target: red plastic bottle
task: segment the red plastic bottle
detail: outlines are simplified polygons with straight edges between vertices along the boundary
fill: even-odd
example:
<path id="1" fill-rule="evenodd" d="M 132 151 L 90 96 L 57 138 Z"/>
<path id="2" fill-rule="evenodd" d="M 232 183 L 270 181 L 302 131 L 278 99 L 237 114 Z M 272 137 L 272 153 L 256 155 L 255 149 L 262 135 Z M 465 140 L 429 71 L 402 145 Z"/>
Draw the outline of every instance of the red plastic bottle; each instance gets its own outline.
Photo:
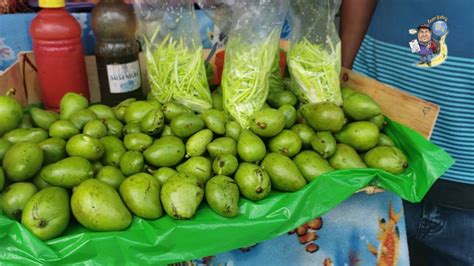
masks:
<path id="1" fill-rule="evenodd" d="M 58 109 L 60 101 L 63 95 L 68 92 L 75 92 L 89 98 L 89 92 L 83 47 L 81 41 L 82 30 L 77 20 L 68 13 L 64 8 L 64 0 L 40 0 L 39 5 L 43 8 L 33 20 L 30 27 L 30 32 L 33 43 L 33 50 L 38 71 L 38 77 L 44 106 L 48 109 Z"/>

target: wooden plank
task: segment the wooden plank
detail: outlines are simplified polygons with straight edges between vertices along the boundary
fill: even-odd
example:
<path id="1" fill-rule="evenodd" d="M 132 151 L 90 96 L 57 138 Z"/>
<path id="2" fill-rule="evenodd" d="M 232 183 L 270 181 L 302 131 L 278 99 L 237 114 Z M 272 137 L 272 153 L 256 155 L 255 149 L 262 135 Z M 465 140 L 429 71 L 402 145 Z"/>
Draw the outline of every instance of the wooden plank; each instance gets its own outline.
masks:
<path id="1" fill-rule="evenodd" d="M 435 104 L 416 97 L 400 90 L 389 86 L 367 77 L 355 73 L 348 69 L 343 68 L 341 72 L 341 86 L 349 86 L 356 90 L 367 94 L 373 98 L 381 107 L 384 114 L 390 118 L 411 128 L 419 132 L 424 136 L 429 139 L 431 135 L 437 119 L 440 110 L 439 106 Z"/>

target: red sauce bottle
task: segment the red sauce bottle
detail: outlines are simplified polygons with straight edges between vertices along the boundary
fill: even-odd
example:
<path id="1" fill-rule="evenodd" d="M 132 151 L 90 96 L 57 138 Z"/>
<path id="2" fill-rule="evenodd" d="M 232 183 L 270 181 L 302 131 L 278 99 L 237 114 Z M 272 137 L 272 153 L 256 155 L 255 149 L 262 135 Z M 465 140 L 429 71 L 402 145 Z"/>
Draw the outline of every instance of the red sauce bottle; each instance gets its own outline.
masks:
<path id="1" fill-rule="evenodd" d="M 68 92 L 75 92 L 89 98 L 89 92 L 83 47 L 81 41 L 82 30 L 77 20 L 64 9 L 65 4 L 63 0 L 40 0 L 39 5 L 42 9 L 33 20 L 30 26 L 30 33 L 33 43 L 33 50 L 38 71 L 38 77 L 41 90 L 42 100 L 46 109 L 58 109 L 60 101 L 64 94 Z"/>

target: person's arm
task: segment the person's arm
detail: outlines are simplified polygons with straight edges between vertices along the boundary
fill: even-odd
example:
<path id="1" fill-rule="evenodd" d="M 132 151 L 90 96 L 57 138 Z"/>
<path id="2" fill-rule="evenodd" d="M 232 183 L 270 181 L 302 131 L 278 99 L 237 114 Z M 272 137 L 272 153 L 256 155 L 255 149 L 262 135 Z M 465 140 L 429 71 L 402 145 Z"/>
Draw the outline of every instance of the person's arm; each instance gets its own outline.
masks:
<path id="1" fill-rule="evenodd" d="M 341 15 L 340 32 L 342 47 L 342 66 L 352 69 L 352 65 L 356 56 L 363 39 L 366 33 L 378 0 L 343 0 L 341 10 Z"/>

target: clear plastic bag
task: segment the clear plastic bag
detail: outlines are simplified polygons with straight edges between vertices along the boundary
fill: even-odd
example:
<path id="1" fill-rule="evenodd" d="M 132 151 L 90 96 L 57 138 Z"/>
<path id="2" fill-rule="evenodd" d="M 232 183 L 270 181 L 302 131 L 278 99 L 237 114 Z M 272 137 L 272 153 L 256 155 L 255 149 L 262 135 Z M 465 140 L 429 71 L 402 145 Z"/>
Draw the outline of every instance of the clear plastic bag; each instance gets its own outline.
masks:
<path id="1" fill-rule="evenodd" d="M 233 15 L 233 23 L 229 35 L 226 47 L 225 61 L 222 79 L 222 84 L 224 104 L 226 111 L 230 113 L 233 118 L 240 123 L 243 128 L 248 128 L 248 120 L 251 115 L 262 108 L 267 98 L 269 89 L 269 76 L 278 50 L 281 31 L 288 7 L 288 0 L 243 0 L 235 3 Z"/>
<path id="2" fill-rule="evenodd" d="M 138 0 L 133 3 L 138 17 L 139 33 L 143 39 L 146 57 L 148 74 L 152 95 L 162 103 L 173 101 L 184 105 L 198 112 L 212 107 L 212 100 L 207 80 L 202 51 L 202 45 L 192 0 Z"/>
<path id="3" fill-rule="evenodd" d="M 328 0 L 291 0 L 290 15 L 292 30 L 289 40 L 289 48 L 287 56 L 288 65 L 292 80 L 292 84 L 291 89 L 298 97 L 300 101 L 304 103 L 308 102 L 313 103 L 324 102 L 328 101 L 341 105 L 342 101 L 340 90 L 339 78 L 341 65 L 341 49 L 340 40 L 335 26 L 334 19 L 339 7 L 340 1 Z"/>

